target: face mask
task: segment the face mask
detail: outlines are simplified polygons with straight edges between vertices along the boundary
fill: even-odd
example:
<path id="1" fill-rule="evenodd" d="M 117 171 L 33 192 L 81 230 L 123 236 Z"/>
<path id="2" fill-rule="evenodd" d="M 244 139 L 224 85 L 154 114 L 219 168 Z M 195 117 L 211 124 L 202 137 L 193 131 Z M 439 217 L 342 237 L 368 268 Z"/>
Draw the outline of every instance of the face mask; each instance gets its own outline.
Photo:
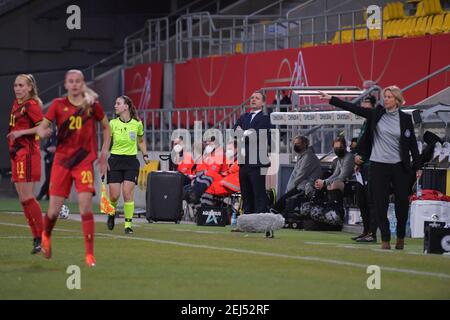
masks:
<path id="1" fill-rule="evenodd" d="M 294 145 L 294 151 L 297 153 L 301 153 L 304 149 L 300 146 L 302 145 Z"/>
<path id="2" fill-rule="evenodd" d="M 180 144 L 176 144 L 173 148 L 173 149 L 176 153 L 180 153 L 183 149 L 183 148 Z"/>
<path id="3" fill-rule="evenodd" d="M 229 159 L 232 159 L 234 156 L 234 151 L 230 149 L 227 149 L 226 153 L 226 157 Z"/>
<path id="4" fill-rule="evenodd" d="M 344 156 L 345 154 L 345 149 L 341 148 L 335 148 L 334 151 L 336 155 L 340 158 Z"/>
<path id="5" fill-rule="evenodd" d="M 214 149 L 211 145 L 207 145 L 209 146 L 206 146 L 204 151 L 206 155 L 207 154 L 210 154 Z"/>

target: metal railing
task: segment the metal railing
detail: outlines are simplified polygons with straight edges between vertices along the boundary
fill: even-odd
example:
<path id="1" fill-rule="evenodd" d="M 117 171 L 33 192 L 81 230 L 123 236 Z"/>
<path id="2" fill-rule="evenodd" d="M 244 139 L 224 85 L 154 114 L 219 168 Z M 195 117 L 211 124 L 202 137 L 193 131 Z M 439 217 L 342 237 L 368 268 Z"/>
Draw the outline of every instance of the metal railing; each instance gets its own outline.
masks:
<path id="1" fill-rule="evenodd" d="M 128 36 L 124 40 L 123 59 L 123 63 L 125 67 L 140 63 L 156 61 L 166 61 L 170 59 L 169 34 L 169 17 L 165 17 L 163 18 L 151 19 L 147 20 L 144 28 Z M 147 60 L 145 60 L 145 55 L 147 56 Z"/>
<path id="2" fill-rule="evenodd" d="M 365 10 L 354 10 L 337 13 L 333 13 L 299 18 L 281 18 L 277 15 L 253 15 L 241 16 L 211 15 L 207 12 L 185 15 L 177 18 L 176 37 L 176 60 L 181 61 L 197 57 L 238 53 L 249 53 L 261 51 L 285 49 L 319 44 L 338 43 L 345 41 L 354 41 L 362 34 L 357 30 L 364 30 L 363 34 L 366 39 L 383 38 L 383 26 L 379 30 L 369 31 L 365 23 Z"/>
<path id="3" fill-rule="evenodd" d="M 280 17 L 277 15 L 260 15 L 256 16 L 242 15 L 212 15 L 208 12 L 200 12 L 193 14 L 185 15 L 178 18 L 176 22 L 176 60 L 181 61 L 195 57 L 201 57 L 219 54 L 220 55 L 237 53 L 241 53 L 241 49 L 236 47 L 238 43 L 246 43 L 247 36 L 246 32 L 248 29 L 247 25 L 249 20 L 273 19 Z"/>
<path id="4" fill-rule="evenodd" d="M 170 147 L 172 132 L 177 129 L 187 129 L 193 138 L 194 134 L 194 121 L 201 121 L 203 131 L 204 130 L 215 128 L 222 131 L 233 128 L 233 127 L 245 106 L 239 106 L 207 107 L 167 109 L 152 109 L 138 110 L 139 115 L 144 125 L 144 131 L 149 150 L 154 151 L 168 151 Z M 110 119 L 114 116 L 112 112 L 106 113 Z"/>

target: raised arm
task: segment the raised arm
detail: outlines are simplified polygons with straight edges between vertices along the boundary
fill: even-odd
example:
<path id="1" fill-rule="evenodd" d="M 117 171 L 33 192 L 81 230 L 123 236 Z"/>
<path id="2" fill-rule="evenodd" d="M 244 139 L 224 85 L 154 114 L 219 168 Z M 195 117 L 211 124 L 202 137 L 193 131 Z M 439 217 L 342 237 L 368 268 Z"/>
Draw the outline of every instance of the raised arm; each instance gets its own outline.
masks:
<path id="1" fill-rule="evenodd" d="M 352 103 L 344 101 L 336 97 L 332 96 L 329 95 L 323 92 L 319 91 L 321 95 L 320 97 L 322 101 L 323 100 L 327 101 L 332 105 L 350 112 L 365 118 L 369 118 L 372 113 L 371 109 L 368 109 L 362 108 Z"/>

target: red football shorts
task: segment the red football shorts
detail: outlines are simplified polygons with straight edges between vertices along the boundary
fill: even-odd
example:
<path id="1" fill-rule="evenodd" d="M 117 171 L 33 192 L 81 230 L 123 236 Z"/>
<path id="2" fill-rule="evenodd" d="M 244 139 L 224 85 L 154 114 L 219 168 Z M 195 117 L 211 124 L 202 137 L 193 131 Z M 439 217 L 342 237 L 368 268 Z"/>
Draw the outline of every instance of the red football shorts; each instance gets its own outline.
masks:
<path id="1" fill-rule="evenodd" d="M 39 153 L 35 153 L 33 154 L 22 154 L 24 155 L 17 154 L 14 160 L 11 160 L 12 180 L 14 183 L 27 182 L 39 182 L 41 174 L 41 158 Z"/>
<path id="2" fill-rule="evenodd" d="M 60 165 L 55 160 L 53 163 L 50 180 L 49 193 L 50 196 L 58 196 L 68 198 L 70 194 L 72 183 L 74 180 L 77 193 L 88 192 L 95 193 L 94 182 L 94 172 L 92 163 L 81 163 L 73 168 L 71 170 Z"/>

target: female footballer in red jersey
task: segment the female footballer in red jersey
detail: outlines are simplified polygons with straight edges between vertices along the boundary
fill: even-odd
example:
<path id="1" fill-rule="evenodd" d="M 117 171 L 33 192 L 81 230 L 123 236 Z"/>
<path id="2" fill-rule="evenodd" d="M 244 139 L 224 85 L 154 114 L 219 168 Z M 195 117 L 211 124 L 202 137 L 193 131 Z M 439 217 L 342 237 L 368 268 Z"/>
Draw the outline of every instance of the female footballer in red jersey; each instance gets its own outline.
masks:
<path id="1" fill-rule="evenodd" d="M 49 125 L 55 121 L 57 126 L 57 147 L 52 168 L 49 191 L 50 201 L 48 212 L 44 218 L 44 229 L 42 235 L 42 251 L 48 260 L 51 256 L 51 233 L 65 199 L 69 196 L 72 182 L 75 182 L 85 241 L 86 254 L 85 261 L 88 266 L 96 266 L 93 251 L 94 230 L 95 226 L 92 210 L 92 199 L 94 191 L 94 178 L 93 163 L 97 157 L 96 121 L 100 122 L 103 129 L 103 143 L 99 163 L 100 176 L 105 175 L 107 166 L 106 158 L 110 143 L 110 129 L 108 120 L 100 103 L 96 100 L 98 96 L 86 86 L 82 72 L 78 70 L 69 70 L 65 76 L 65 87 L 68 92 L 67 97 L 58 98 L 53 101 L 37 131 L 40 137 L 48 136 L 50 132 Z"/>
<path id="2" fill-rule="evenodd" d="M 37 94 L 37 88 L 35 78 L 30 74 L 19 74 L 14 83 L 14 90 L 16 98 L 13 104 L 10 116 L 8 139 L 9 145 L 9 150 L 12 167 L 12 180 L 15 184 L 24 213 L 33 235 L 33 245 L 32 254 L 38 253 L 41 249 L 42 217 L 42 213 L 41 208 L 33 193 L 35 183 L 40 181 L 41 166 L 40 147 L 39 140 L 36 136 L 37 125 L 43 120 L 43 114 L 41 109 L 42 103 Z"/>

